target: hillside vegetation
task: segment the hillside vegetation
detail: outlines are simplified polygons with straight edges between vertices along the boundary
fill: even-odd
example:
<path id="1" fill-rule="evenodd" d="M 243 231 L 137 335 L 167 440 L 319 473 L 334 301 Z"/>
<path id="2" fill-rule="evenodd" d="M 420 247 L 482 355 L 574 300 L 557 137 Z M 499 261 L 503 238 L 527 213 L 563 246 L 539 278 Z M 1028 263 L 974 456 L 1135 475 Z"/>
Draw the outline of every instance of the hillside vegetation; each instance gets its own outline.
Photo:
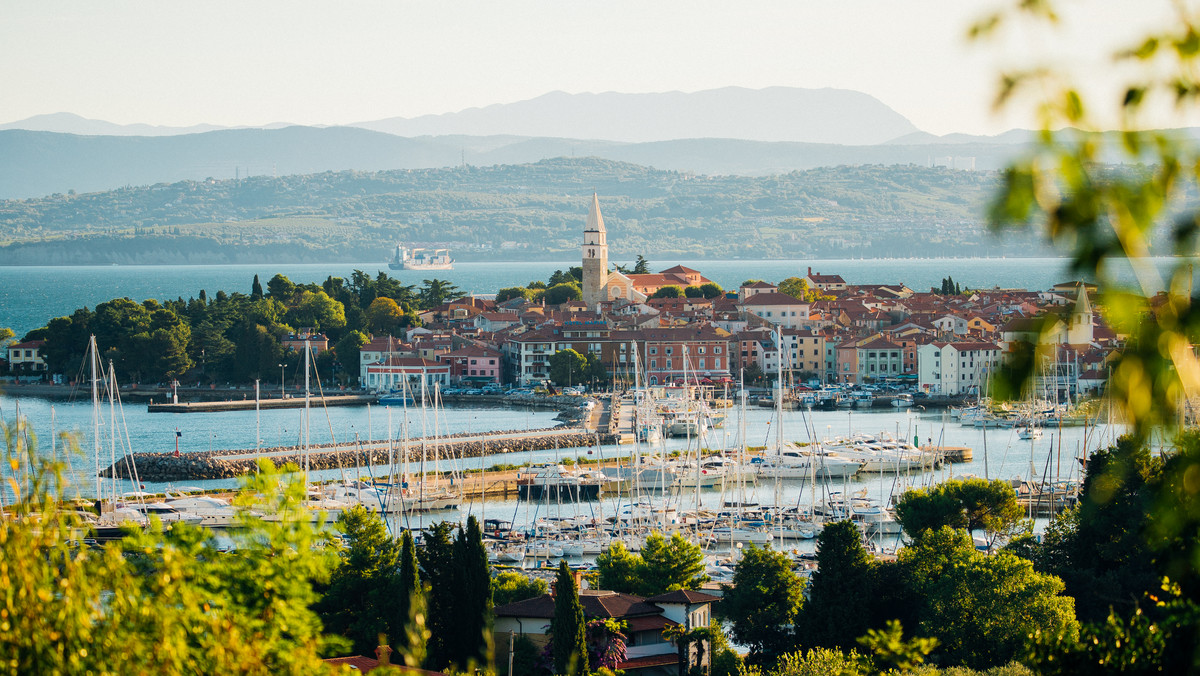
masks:
<path id="1" fill-rule="evenodd" d="M 831 167 L 763 177 L 695 175 L 594 158 L 562 158 L 530 164 L 368 172 L 352 171 L 220 181 L 187 181 L 87 194 L 58 194 L 42 199 L 0 201 L 0 264 L 192 263 L 272 260 L 278 262 L 380 259 L 396 243 L 449 246 L 458 259 L 532 259 L 571 256 L 577 251 L 589 193 L 599 191 L 613 255 L 627 257 L 650 251 L 661 256 L 773 258 L 807 256 L 912 256 L 1034 253 L 1028 240 L 1007 237 L 1002 246 L 985 232 L 982 213 L 998 182 L 995 173 L 906 166 Z"/>

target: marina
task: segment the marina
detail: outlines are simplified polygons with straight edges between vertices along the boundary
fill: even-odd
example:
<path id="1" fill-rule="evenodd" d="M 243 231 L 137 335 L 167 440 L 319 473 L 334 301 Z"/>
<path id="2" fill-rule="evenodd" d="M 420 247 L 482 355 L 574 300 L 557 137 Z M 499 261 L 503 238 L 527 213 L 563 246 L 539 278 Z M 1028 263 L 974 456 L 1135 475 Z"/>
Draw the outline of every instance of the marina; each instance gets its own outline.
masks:
<path id="1" fill-rule="evenodd" d="M 858 472 L 841 476 L 774 476 L 753 470 L 782 456 L 773 452 L 774 412 L 756 407 L 729 409 L 725 427 L 710 431 L 702 446 L 694 439 L 666 437 L 655 443 L 596 443 L 596 437 L 575 447 L 561 441 L 516 452 L 499 453 L 506 435 L 526 436 L 553 426 L 554 411 L 472 405 L 449 405 L 439 410 L 438 429 L 447 440 L 459 435 L 488 446 L 475 455 L 458 452 L 427 456 L 424 474 L 410 449 L 406 470 L 395 453 L 389 463 L 385 448 L 401 449 L 402 428 L 433 430 L 432 411 L 409 410 L 406 416 L 372 407 L 352 406 L 311 413 L 312 449 L 328 444 L 330 432 L 355 438 L 365 456 L 342 456 L 342 466 L 309 460 L 312 491 L 331 518 L 355 496 L 361 504 L 379 504 L 394 529 L 419 529 L 441 520 L 459 521 L 468 515 L 497 520 L 501 534 L 492 550 L 515 558 L 516 542 L 562 541 L 570 552 L 575 541 L 590 542 L 589 551 L 619 535 L 633 549 L 650 530 L 684 530 L 716 552 L 764 539 L 808 552 L 819 521 L 851 514 L 882 547 L 895 546 L 898 533 L 885 508 L 907 488 L 926 486 L 951 478 L 975 476 L 1010 481 L 1030 513 L 1044 525 L 1046 516 L 1067 502 L 1062 487 L 1044 491 L 1041 486 L 1066 486 L 1079 478 L 1079 453 L 1112 441 L 1121 428 L 1104 424 L 1050 431 L 1041 440 L 1021 440 L 1013 429 L 996 430 L 959 425 L 946 411 L 931 413 L 878 409 L 865 412 L 784 410 L 782 438 L 794 452 L 864 433 L 920 441 L 919 449 L 948 461 L 878 474 Z M 207 415 L 153 414 L 134 406 L 125 412 L 133 446 L 158 445 L 174 435 L 174 422 L 187 423 L 186 440 L 205 430 L 230 456 L 251 464 L 258 455 L 294 453 L 294 448 L 253 448 L 256 426 L 276 437 L 304 429 L 299 410 L 263 410 L 257 423 L 254 411 L 222 411 Z M 570 491 L 521 492 L 522 465 L 575 469 L 602 476 L 595 499 L 576 500 Z M 89 405 L 21 399 L 20 412 L 45 439 L 53 417 L 58 430 L 80 429 L 91 416 Z M 138 485 L 125 480 L 119 494 L 179 494 L 180 486 L 228 495 L 239 483 L 233 478 L 157 481 L 143 475 Z M 383 497 L 392 483 L 431 497 L 451 491 L 456 504 L 420 508 L 415 498 L 392 509 Z M 684 481 L 620 480 L 631 468 L 668 467 Z M 74 486 L 81 496 L 89 495 L 87 464 L 76 459 Z M 181 459 L 199 459 L 208 452 L 184 443 Z M 11 418 L 19 402 L 0 397 L 0 412 Z M 507 431 L 515 419 L 527 419 L 528 430 Z M 538 559 L 521 557 L 519 564 L 534 565 Z"/>

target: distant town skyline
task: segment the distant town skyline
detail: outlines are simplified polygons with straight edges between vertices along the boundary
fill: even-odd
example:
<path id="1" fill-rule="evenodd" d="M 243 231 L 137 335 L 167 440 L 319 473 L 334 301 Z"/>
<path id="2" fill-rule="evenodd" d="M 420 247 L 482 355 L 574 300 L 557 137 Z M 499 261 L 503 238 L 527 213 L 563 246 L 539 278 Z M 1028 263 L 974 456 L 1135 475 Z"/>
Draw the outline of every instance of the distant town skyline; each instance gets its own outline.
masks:
<path id="1" fill-rule="evenodd" d="M 121 124 L 255 126 L 281 122 L 315 125 L 347 124 L 397 116 L 412 117 L 530 99 L 552 91 L 633 93 L 775 86 L 854 89 L 876 97 L 927 132 L 989 134 L 1037 124 L 1029 114 L 994 115 L 991 105 L 1001 71 L 1047 61 L 1073 70 L 1089 94 L 1110 97 L 1123 83 L 1108 57 L 1155 26 L 1169 25 L 1171 6 L 1165 0 L 1143 3 L 1101 0 L 1062 4 L 1064 29 L 970 44 L 965 35 L 972 22 L 1003 4 L 936 0 L 769 1 L 748 3 L 662 1 L 457 3 L 376 1 L 355 3 L 257 2 L 158 3 L 136 0 L 114 3 L 20 2 L 0 6 L 0 122 L 63 111 Z M 1165 126 L 1200 125 L 1200 121 L 1163 117 Z"/>

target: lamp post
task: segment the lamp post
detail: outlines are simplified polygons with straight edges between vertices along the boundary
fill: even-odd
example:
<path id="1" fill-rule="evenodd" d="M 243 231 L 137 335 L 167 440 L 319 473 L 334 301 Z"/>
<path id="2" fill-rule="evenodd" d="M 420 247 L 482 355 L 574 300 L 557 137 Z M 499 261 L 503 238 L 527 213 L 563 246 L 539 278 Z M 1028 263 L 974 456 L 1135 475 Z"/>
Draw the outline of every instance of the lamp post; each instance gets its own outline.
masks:
<path id="1" fill-rule="evenodd" d="M 285 364 L 281 363 L 277 365 L 281 368 L 281 400 L 285 398 L 285 375 L 284 377 L 285 369 Z"/>

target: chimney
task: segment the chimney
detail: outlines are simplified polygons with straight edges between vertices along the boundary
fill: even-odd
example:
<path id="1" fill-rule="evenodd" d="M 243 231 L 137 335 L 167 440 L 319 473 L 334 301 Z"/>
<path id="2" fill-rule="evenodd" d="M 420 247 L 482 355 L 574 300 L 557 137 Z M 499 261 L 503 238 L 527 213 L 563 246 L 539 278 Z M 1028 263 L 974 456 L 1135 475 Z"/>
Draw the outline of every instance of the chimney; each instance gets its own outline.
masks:
<path id="1" fill-rule="evenodd" d="M 811 266 L 808 266 L 807 271 L 808 276 L 811 276 L 812 274 L 812 270 Z"/>

